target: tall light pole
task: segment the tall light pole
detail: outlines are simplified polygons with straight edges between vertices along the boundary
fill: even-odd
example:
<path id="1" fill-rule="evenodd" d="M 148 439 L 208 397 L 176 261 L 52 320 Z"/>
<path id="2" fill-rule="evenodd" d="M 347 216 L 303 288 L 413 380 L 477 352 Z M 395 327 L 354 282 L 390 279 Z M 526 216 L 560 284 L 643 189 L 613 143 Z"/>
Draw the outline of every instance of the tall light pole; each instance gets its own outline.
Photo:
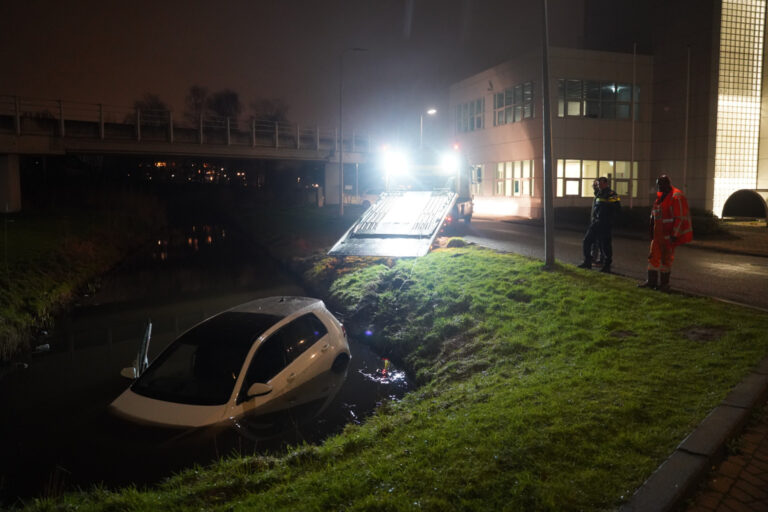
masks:
<path id="1" fill-rule="evenodd" d="M 543 142 L 542 146 L 543 152 L 543 197 L 545 269 L 553 270 L 555 265 L 554 236 L 553 177 L 552 170 L 552 153 L 550 103 L 549 67 L 548 14 L 547 0 L 542 0 L 542 93 L 542 112 Z"/>
<path id="2" fill-rule="evenodd" d="M 343 217 L 344 211 L 343 199 L 344 195 L 343 153 L 344 149 L 343 144 L 343 60 L 346 52 L 364 52 L 369 51 L 365 48 L 352 47 L 343 49 L 339 57 L 339 143 L 338 151 L 339 167 L 339 189 L 340 193 L 339 204 L 339 211 L 340 217 Z"/>
<path id="3" fill-rule="evenodd" d="M 420 149 L 423 145 L 423 122 L 424 112 L 420 112 L 420 120 L 419 143 Z M 432 116 L 436 115 L 437 111 L 435 108 L 428 108 L 430 109 L 426 110 L 426 114 Z"/>

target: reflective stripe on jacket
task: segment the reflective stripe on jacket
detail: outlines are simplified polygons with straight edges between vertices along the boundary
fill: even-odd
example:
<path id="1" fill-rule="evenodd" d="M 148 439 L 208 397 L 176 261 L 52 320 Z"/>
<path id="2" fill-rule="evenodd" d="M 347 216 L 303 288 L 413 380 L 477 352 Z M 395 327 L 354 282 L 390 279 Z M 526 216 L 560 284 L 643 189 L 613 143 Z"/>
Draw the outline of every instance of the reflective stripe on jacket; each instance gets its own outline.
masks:
<path id="1" fill-rule="evenodd" d="M 593 224 L 600 223 L 604 223 L 609 226 L 614 224 L 621 208 L 620 203 L 620 198 L 614 191 L 609 188 L 605 188 L 600 190 L 594 198 L 591 214 L 591 221 Z"/>
<path id="2" fill-rule="evenodd" d="M 674 246 L 681 245 L 692 241 L 693 235 L 690 214 L 687 200 L 679 189 L 672 187 L 672 190 L 662 198 L 662 192 L 657 192 L 657 197 L 652 209 L 652 216 L 655 223 L 660 222 L 663 227 L 664 239 L 669 240 L 671 235 L 677 238 L 672 244 Z"/>

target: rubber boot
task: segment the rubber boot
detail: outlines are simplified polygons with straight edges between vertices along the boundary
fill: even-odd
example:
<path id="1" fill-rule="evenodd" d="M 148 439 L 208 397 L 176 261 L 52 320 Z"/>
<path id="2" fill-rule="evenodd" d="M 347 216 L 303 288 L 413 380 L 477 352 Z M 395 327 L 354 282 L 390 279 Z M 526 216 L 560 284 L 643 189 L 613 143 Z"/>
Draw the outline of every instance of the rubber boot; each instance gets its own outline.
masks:
<path id="1" fill-rule="evenodd" d="M 640 288 L 645 288 L 656 289 L 657 285 L 658 275 L 658 271 L 652 270 L 647 270 L 647 280 L 637 285 Z"/>
<path id="2" fill-rule="evenodd" d="M 670 277 L 670 273 L 668 272 L 661 272 L 660 275 L 660 284 L 658 288 L 658 290 L 659 290 L 663 292 L 669 292 L 670 290 L 670 283 L 669 285 Z"/>

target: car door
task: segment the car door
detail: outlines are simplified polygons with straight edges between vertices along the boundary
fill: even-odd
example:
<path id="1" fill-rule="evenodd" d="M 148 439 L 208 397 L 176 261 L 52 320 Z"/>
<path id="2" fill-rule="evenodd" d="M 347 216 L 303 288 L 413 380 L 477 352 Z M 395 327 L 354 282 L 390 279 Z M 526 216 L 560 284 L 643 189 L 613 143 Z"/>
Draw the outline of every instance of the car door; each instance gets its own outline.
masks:
<path id="1" fill-rule="evenodd" d="M 327 333 L 325 325 L 312 313 L 307 313 L 282 326 L 262 342 L 253 357 L 244 378 L 238 402 L 242 404 L 244 412 L 257 409 L 260 414 L 288 408 L 302 402 L 302 396 L 292 393 L 307 377 L 307 371 L 311 371 L 311 365 L 306 361 L 301 361 L 301 355 Z M 257 382 L 268 383 L 273 390 L 262 396 L 248 400 L 246 394 L 251 385 Z"/>

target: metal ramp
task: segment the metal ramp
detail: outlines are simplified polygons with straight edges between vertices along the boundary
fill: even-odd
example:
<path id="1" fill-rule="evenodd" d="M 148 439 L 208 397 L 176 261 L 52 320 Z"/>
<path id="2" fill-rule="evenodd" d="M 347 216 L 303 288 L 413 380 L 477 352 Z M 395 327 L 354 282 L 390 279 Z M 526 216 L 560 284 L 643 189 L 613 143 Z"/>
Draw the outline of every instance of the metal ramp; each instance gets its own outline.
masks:
<path id="1" fill-rule="evenodd" d="M 383 193 L 378 201 L 367 210 L 329 251 L 329 255 L 344 256 L 420 257 L 428 253 L 440 229 L 445 218 L 450 212 L 457 198 L 457 194 L 449 191 L 406 191 Z"/>

